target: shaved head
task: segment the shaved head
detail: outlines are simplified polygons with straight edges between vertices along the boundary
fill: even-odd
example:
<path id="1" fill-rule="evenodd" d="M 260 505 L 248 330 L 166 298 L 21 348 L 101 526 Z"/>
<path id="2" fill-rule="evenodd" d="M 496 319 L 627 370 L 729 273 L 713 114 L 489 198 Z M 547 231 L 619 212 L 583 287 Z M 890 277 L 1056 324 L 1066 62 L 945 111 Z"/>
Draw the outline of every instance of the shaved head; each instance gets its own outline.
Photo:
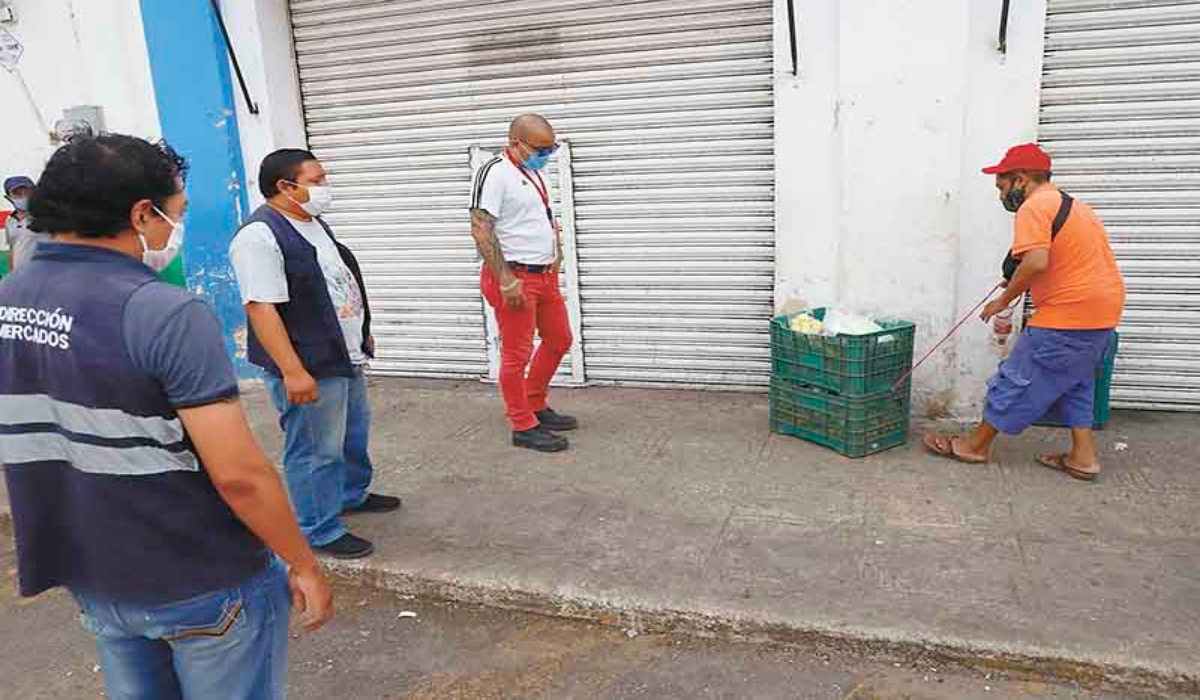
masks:
<path id="1" fill-rule="evenodd" d="M 539 148 L 553 144 L 555 137 L 555 132 L 549 121 L 540 115 L 534 114 L 524 114 L 516 118 L 511 122 L 509 132 L 510 143 L 524 142 Z"/>

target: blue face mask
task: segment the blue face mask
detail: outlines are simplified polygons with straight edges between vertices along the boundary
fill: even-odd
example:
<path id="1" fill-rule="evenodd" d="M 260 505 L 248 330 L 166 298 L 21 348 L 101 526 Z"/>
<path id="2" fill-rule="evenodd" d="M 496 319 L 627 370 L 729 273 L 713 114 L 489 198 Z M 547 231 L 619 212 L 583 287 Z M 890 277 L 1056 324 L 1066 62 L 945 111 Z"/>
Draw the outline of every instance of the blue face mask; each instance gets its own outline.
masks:
<path id="1" fill-rule="evenodd" d="M 532 170 L 539 170 L 544 169 L 550 160 L 551 154 L 533 154 L 526 159 L 523 164 L 523 167 Z"/>

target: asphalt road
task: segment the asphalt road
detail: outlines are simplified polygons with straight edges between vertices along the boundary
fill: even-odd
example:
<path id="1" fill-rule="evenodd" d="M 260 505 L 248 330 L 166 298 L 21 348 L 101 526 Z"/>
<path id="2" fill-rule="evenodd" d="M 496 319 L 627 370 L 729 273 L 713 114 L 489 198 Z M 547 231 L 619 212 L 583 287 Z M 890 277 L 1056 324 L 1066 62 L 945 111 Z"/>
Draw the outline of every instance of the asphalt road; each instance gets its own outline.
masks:
<path id="1" fill-rule="evenodd" d="M 884 657 L 812 647 L 782 647 L 647 634 L 546 617 L 416 599 L 345 585 L 339 587 L 340 618 L 327 629 L 293 643 L 289 697 L 302 700 L 405 698 L 413 700 L 469 700 L 501 698 L 709 699 L 875 699 L 964 700 L 1003 698 L 1140 699 L 1154 696 L 1117 692 L 1097 692 L 1030 679 L 1007 678 L 921 659 Z M 102 681 L 89 638 L 77 625 L 71 597 L 60 591 L 27 601 L 13 595 L 14 561 L 8 537 L 0 545 L 0 567 L 5 579 L 0 595 L 0 697 L 19 700 L 102 698 Z"/>

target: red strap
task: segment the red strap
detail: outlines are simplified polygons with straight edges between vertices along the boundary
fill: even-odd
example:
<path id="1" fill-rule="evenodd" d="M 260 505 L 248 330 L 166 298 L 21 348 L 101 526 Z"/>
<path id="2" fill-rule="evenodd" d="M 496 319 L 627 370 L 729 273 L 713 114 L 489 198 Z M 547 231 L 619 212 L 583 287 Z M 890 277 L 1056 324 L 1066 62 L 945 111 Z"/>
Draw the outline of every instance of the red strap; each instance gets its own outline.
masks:
<path id="1" fill-rule="evenodd" d="M 532 173 L 536 176 L 536 180 L 532 177 L 530 172 L 513 158 L 510 151 L 506 149 L 505 154 L 526 180 L 532 185 L 539 195 L 544 205 L 552 229 L 557 229 L 551 206 L 547 187 L 542 179 L 540 173 Z"/>
<path id="2" fill-rule="evenodd" d="M 953 336 L 991 297 L 996 291 L 1002 287 L 1004 283 L 1001 282 L 991 289 L 983 299 L 954 325 L 948 333 L 940 340 L 922 357 L 899 379 L 893 384 L 892 391 L 894 392 L 902 386 L 924 362 L 930 358 L 938 348 Z"/>

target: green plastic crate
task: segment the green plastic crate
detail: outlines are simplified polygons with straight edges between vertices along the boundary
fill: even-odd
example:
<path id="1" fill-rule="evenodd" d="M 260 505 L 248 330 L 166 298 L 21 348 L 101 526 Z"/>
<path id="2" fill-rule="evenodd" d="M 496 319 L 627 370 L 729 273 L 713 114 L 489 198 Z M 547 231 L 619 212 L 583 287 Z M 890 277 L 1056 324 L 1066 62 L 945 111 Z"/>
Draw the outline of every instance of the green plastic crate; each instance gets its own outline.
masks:
<path id="1" fill-rule="evenodd" d="M 1103 430 L 1111 415 L 1110 398 L 1115 361 L 1119 347 L 1119 334 L 1114 334 L 1114 339 L 1105 357 L 1101 367 L 1097 369 L 1094 395 L 1093 430 Z M 1066 427 L 1063 423 L 1044 419 L 1039 421 L 1034 424 L 1043 427 Z"/>
<path id="2" fill-rule="evenodd" d="M 770 423 L 772 432 L 798 437 L 830 448 L 848 457 L 857 458 L 906 444 L 909 432 L 911 401 L 911 383 L 894 393 L 890 391 L 859 398 L 842 396 L 817 388 L 773 377 L 770 387 Z"/>
<path id="3" fill-rule="evenodd" d="M 855 336 L 845 335 L 830 337 L 797 333 L 791 330 L 788 316 L 777 316 L 771 323 L 771 340 L 773 372 L 775 377 L 826 389 L 849 397 L 860 397 L 890 390 L 896 381 L 912 367 L 915 332 L 915 324 L 900 320 L 880 320 L 876 322 L 885 330 L 872 334 Z M 809 313 L 823 321 L 826 309 L 818 308 Z"/>

